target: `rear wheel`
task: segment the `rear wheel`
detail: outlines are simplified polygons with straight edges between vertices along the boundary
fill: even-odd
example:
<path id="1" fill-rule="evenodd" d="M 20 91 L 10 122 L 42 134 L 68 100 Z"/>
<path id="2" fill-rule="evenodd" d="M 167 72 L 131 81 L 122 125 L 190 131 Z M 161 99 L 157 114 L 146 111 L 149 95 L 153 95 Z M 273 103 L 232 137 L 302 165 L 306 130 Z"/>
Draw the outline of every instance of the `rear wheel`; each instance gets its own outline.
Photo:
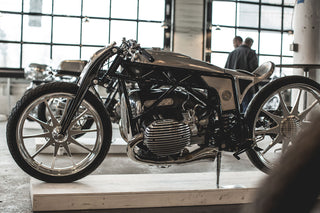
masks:
<path id="1" fill-rule="evenodd" d="M 307 126 L 311 124 L 311 120 L 312 116 L 320 111 L 320 85 L 313 80 L 299 76 L 290 76 L 278 79 L 265 86 L 253 99 L 246 114 L 246 120 L 249 126 L 250 138 L 252 138 L 255 147 L 246 152 L 252 163 L 259 169 L 267 173 L 278 163 L 282 155 L 287 152 L 294 141 L 295 137 Z"/>
<path id="2" fill-rule="evenodd" d="M 66 112 L 68 104 L 75 96 L 78 88 L 75 84 L 60 82 L 56 82 L 39 86 L 28 93 L 19 101 L 11 113 L 7 125 L 7 141 L 10 152 L 17 163 L 22 169 L 30 175 L 38 179 L 48 182 L 70 182 L 81 178 L 89 174 L 101 164 L 105 157 L 109 149 L 112 137 L 110 120 L 103 105 L 96 96 L 89 92 L 85 96 L 76 114 L 64 135 L 59 134 L 61 120 Z M 45 122 L 31 114 L 32 110 L 40 105 L 44 105 L 49 113 Z M 93 122 L 89 129 L 80 129 L 77 123 L 84 118 L 90 118 Z M 53 102 L 65 102 L 64 108 L 53 107 L 49 105 Z M 84 135 L 79 140 L 78 135 Z M 34 122 L 29 122 L 29 119 Z"/>

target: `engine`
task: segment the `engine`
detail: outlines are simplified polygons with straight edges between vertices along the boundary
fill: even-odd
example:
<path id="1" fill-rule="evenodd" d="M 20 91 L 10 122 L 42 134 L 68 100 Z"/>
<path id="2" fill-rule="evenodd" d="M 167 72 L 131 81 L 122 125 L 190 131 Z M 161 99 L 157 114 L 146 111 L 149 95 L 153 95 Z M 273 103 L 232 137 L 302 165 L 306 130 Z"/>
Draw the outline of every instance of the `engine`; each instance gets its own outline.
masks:
<path id="1" fill-rule="evenodd" d="M 190 145 L 191 139 L 191 132 L 189 126 L 181 122 L 178 122 L 172 119 L 164 119 L 162 120 L 157 120 L 153 122 L 145 129 L 144 134 L 144 142 L 151 152 L 159 156 L 166 156 L 171 155 L 178 154 L 188 145 Z"/>
<path id="2" fill-rule="evenodd" d="M 186 92 L 178 90 L 171 93 L 158 104 L 154 113 L 153 113 L 144 117 L 139 122 L 140 131 L 144 134 L 143 141 L 144 147 L 147 147 L 147 151 L 158 157 L 164 157 L 182 154 L 188 145 L 193 144 L 193 138 L 201 138 L 202 133 L 208 123 L 207 119 L 199 120 L 199 116 L 203 114 L 203 106 L 196 99 Z M 134 90 L 129 93 L 129 101 L 131 108 L 131 112 L 134 117 L 140 115 L 154 103 L 167 89 L 156 89 L 144 93 L 139 90 Z M 124 100 L 122 97 L 121 106 L 121 123 L 127 123 L 127 108 Z M 124 126 L 122 134 L 127 134 L 129 131 Z M 124 138 L 128 138 L 128 135 L 124 135 Z"/>

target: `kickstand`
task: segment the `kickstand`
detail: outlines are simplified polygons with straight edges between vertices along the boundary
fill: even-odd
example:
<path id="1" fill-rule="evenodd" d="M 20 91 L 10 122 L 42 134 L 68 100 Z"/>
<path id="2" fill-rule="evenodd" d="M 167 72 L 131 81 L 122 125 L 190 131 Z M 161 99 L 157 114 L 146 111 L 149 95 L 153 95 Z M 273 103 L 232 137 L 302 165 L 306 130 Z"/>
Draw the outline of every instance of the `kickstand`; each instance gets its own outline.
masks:
<path id="1" fill-rule="evenodd" d="M 219 188 L 220 188 L 220 178 L 221 162 L 221 156 L 222 158 L 221 153 L 221 151 L 218 151 L 217 156 L 217 161 L 216 176 L 216 187 Z"/>

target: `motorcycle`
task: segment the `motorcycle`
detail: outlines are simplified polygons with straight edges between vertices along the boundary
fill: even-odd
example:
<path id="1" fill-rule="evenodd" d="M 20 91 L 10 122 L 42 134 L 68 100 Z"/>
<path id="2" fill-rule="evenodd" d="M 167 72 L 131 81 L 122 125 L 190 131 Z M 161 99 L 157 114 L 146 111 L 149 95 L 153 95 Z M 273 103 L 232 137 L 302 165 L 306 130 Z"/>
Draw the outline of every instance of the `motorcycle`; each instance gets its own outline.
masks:
<path id="1" fill-rule="evenodd" d="M 267 173 L 276 165 L 283 153 L 287 152 L 297 134 L 310 124 L 310 117 L 320 109 L 320 85 L 313 80 L 300 76 L 286 76 L 267 83 L 255 96 L 244 113 L 240 111 L 240 106 L 247 92 L 253 87 L 271 76 L 275 66 L 271 61 L 261 65 L 252 73 L 241 70 L 224 69 L 202 61 L 196 60 L 182 54 L 153 49 L 143 49 L 135 40 L 125 40 L 118 46 L 114 43 L 96 52 L 84 68 L 76 84 L 65 82 L 54 82 L 41 85 L 29 91 L 13 108 L 7 123 L 7 141 L 10 152 L 18 165 L 31 176 L 47 182 L 71 182 L 84 177 L 96 169 L 106 157 L 111 144 L 112 130 L 110 115 L 107 110 L 118 95 L 120 113 L 119 129 L 122 137 L 127 143 L 127 155 L 132 160 L 153 165 L 163 165 L 180 164 L 204 160 L 214 161 L 217 157 L 217 186 L 219 182 L 221 151 L 233 152 L 235 158 L 240 159 L 239 155 L 246 152 L 251 162 L 260 170 Z M 40 104 L 44 104 L 49 115 L 47 120 L 43 121 L 29 113 Z M 115 88 L 103 103 L 96 88 L 98 86 Z M 29 133 L 23 128 L 29 118 L 39 125 L 39 132 Z M 89 129 L 80 129 L 76 123 L 89 117 L 93 122 Z M 48 104 L 55 101 L 66 103 L 59 109 L 60 113 L 55 113 Z M 42 146 L 35 150 L 33 144 L 35 139 L 42 140 Z M 81 134 L 91 141 L 90 147 L 86 145 L 87 140 L 83 141 L 83 137 L 77 138 Z M 81 149 L 81 153 L 73 152 L 74 147 Z M 273 104 L 268 103 L 275 98 L 280 101 Z M 61 149 L 66 153 L 62 155 L 58 154 Z M 46 154 L 49 149 L 51 155 Z"/>

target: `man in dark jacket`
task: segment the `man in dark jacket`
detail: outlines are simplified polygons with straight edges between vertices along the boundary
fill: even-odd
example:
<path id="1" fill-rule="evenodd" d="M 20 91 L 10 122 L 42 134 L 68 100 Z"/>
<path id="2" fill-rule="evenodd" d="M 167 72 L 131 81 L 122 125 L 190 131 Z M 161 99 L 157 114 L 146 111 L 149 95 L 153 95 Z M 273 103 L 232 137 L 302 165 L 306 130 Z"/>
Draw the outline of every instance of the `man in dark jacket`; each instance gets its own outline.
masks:
<path id="1" fill-rule="evenodd" d="M 229 54 L 225 67 L 225 68 L 246 70 L 247 71 L 252 72 L 258 67 L 258 63 L 257 56 L 254 50 L 250 49 L 253 43 L 253 39 L 248 37 L 247 39 L 246 37 L 244 44 L 238 47 L 233 51 Z M 245 112 L 248 106 L 248 105 L 253 97 L 254 92 L 255 94 L 255 89 L 251 88 L 245 96 L 242 102 L 241 107 L 242 112 Z"/>
<path id="2" fill-rule="evenodd" d="M 248 37 L 247 39 L 246 37 L 244 44 L 238 47 L 229 54 L 225 67 L 225 68 L 234 69 L 240 69 L 252 72 L 258 67 L 258 63 L 257 56 L 254 50 L 250 49 L 253 43 L 253 39 Z"/>

